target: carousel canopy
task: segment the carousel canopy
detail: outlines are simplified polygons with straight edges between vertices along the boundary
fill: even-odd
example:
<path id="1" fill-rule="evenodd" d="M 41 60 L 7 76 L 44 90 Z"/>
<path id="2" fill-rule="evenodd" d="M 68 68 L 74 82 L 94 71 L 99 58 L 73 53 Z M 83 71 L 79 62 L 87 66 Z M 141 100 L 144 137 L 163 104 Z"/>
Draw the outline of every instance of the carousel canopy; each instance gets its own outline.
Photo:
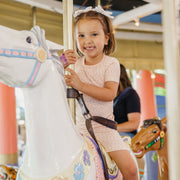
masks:
<path id="1" fill-rule="evenodd" d="M 113 56 L 117 57 L 121 63 L 123 63 L 127 68 L 134 69 L 164 69 L 163 55 L 162 40 L 162 36 L 161 15 L 162 5 L 161 0 L 144 0 L 146 1 L 138 0 L 112 0 L 114 1 L 106 0 L 101 0 L 101 5 L 107 8 L 112 12 L 114 17 L 113 24 L 115 28 L 115 35 L 117 44 L 117 48 Z M 0 24 L 11 28 L 19 30 L 30 29 L 33 25 L 37 24 L 38 25 L 46 30 L 46 37 L 50 40 L 63 45 L 63 5 L 62 1 L 52 0 L 0 0 Z M 95 6 L 97 1 L 83 0 L 74 0 L 74 9 L 83 8 L 90 5 Z"/>

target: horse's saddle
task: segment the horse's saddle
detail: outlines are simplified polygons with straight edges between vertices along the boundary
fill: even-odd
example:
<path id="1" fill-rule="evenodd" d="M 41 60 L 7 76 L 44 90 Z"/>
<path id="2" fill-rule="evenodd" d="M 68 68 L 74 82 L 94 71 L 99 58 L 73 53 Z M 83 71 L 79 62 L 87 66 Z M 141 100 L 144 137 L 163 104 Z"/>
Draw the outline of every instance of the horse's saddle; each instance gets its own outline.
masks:
<path id="1" fill-rule="evenodd" d="M 118 174 L 118 170 L 119 171 L 117 166 L 115 162 L 114 161 L 105 150 L 103 146 L 101 144 L 100 147 L 101 151 L 104 155 L 107 163 L 109 176 L 115 176 Z"/>

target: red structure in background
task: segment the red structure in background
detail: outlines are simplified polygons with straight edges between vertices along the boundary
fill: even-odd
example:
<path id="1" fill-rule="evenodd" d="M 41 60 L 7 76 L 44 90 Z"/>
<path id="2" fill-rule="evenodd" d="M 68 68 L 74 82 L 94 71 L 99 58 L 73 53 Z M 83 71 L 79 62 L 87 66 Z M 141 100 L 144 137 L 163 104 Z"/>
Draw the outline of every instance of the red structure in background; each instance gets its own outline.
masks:
<path id="1" fill-rule="evenodd" d="M 146 70 L 142 70 L 139 72 L 140 78 L 138 78 L 136 83 L 137 85 L 137 89 L 136 89 L 140 97 L 141 103 L 141 123 L 142 125 L 143 120 L 152 118 L 156 116 L 157 116 L 156 103 L 155 99 L 154 90 L 153 79 L 151 77 L 151 73 L 148 71 Z"/>
<path id="2" fill-rule="evenodd" d="M 0 164 L 18 164 L 18 158 L 17 139 L 17 133 L 16 114 L 16 106 L 15 93 L 15 89 L 7 86 L 1 83 L 0 84 Z"/>
<path id="3" fill-rule="evenodd" d="M 164 75 L 160 74 L 156 74 L 155 77 L 155 87 L 158 87 L 165 88 L 165 79 Z"/>
<path id="4" fill-rule="evenodd" d="M 136 81 L 137 88 L 136 89 L 140 97 L 141 103 L 141 120 L 140 127 L 145 119 L 150 119 L 156 116 L 157 116 L 156 100 L 154 92 L 154 79 L 151 78 L 151 72 L 146 70 L 141 70 L 139 73 L 139 77 Z M 153 153 L 156 151 L 152 151 L 145 154 L 145 170 L 143 179 L 148 180 L 157 180 L 158 178 L 158 162 L 153 162 L 152 159 Z"/>

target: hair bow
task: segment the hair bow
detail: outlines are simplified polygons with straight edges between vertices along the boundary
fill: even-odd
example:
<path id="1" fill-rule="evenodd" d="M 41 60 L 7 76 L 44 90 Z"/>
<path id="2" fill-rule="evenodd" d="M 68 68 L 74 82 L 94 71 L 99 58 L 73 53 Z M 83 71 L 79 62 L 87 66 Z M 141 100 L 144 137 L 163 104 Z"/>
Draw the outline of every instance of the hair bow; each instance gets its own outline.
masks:
<path id="1" fill-rule="evenodd" d="M 115 18 L 111 15 L 113 13 L 109 11 L 105 11 L 100 5 L 96 6 L 98 7 L 92 8 L 92 6 L 90 6 L 82 10 L 79 10 L 75 11 L 74 16 L 75 17 L 76 17 L 81 14 L 84 13 L 91 11 L 95 11 L 111 19 Z"/>

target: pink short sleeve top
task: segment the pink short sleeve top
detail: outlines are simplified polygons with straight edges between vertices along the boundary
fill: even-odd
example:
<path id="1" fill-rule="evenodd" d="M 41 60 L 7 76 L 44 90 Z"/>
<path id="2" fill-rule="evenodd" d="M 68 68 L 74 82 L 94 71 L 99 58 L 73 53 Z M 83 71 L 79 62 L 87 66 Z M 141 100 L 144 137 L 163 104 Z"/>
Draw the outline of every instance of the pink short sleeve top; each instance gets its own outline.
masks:
<path id="1" fill-rule="evenodd" d="M 104 55 L 103 59 L 97 64 L 93 65 L 85 65 L 83 57 L 78 59 L 75 65 L 75 70 L 79 77 L 81 81 L 82 81 L 89 84 L 100 87 L 104 87 L 104 83 L 108 81 L 113 81 L 119 83 L 120 71 L 120 66 L 118 60 L 115 58 Z M 113 101 L 106 102 L 95 99 L 85 94 L 83 94 L 84 100 L 88 109 L 93 116 L 99 116 L 104 117 L 109 119 L 113 119 Z"/>

